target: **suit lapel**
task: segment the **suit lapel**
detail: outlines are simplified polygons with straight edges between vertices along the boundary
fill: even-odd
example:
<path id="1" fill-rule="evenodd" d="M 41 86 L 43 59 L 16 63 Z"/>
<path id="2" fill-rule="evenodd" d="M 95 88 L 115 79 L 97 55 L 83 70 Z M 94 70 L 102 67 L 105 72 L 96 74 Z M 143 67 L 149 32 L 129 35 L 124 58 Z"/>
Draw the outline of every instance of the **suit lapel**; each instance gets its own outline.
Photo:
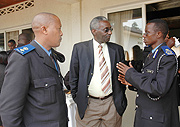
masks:
<path id="1" fill-rule="evenodd" d="M 34 41 L 32 41 L 31 44 L 32 45 L 37 48 L 35 49 L 38 55 L 42 58 L 43 58 L 43 60 L 44 64 L 48 66 L 57 71 L 54 64 L 51 59 L 45 51 Z"/>
<path id="2" fill-rule="evenodd" d="M 144 63 L 144 67 L 145 67 L 152 63 L 159 54 L 159 53 L 161 50 L 161 46 L 167 45 L 164 43 L 162 45 L 158 47 L 158 53 L 154 55 L 156 55 L 155 59 L 154 57 L 153 59 L 154 53 L 148 58 L 148 55 L 146 58 Z"/>
<path id="3" fill-rule="evenodd" d="M 111 66 L 111 73 L 112 75 L 115 65 L 115 51 L 109 42 L 107 42 L 108 49 L 110 58 Z"/>
<path id="4" fill-rule="evenodd" d="M 54 53 L 54 49 L 51 49 L 53 57 L 56 63 L 58 70 L 58 74 L 62 76 L 60 77 L 63 77 L 61 74 L 60 68 L 57 60 Z M 56 68 L 56 70 L 57 70 L 57 69 Z"/>
<path id="5" fill-rule="evenodd" d="M 148 66 L 150 64 L 154 61 L 153 54 L 149 57 L 147 55 L 145 62 L 144 67 Z"/>
<path id="6" fill-rule="evenodd" d="M 87 52 L 87 53 L 89 60 L 91 66 L 94 67 L 94 53 L 93 44 L 93 40 L 90 40 L 88 44 L 87 42 L 87 50 L 86 48 Z"/>

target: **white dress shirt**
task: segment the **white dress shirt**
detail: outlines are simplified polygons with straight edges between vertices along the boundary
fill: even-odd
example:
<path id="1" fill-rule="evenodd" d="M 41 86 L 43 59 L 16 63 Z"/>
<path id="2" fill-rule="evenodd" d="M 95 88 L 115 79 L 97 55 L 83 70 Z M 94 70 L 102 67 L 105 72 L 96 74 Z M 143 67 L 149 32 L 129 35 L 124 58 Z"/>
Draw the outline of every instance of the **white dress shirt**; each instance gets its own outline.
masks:
<path id="1" fill-rule="evenodd" d="M 101 44 L 103 48 L 102 49 L 104 56 L 105 59 L 107 64 L 110 76 L 110 82 L 111 88 L 108 93 L 105 94 L 102 90 L 101 85 L 101 75 L 99 65 L 99 59 L 98 55 L 99 49 L 98 50 L 99 43 L 94 39 L 93 40 L 94 57 L 94 69 L 92 78 L 90 84 L 88 88 L 89 95 L 96 97 L 103 97 L 109 95 L 111 92 L 112 94 L 112 86 L 111 75 L 112 77 L 111 72 L 111 64 L 109 54 L 108 47 L 106 43 L 103 43 Z"/>

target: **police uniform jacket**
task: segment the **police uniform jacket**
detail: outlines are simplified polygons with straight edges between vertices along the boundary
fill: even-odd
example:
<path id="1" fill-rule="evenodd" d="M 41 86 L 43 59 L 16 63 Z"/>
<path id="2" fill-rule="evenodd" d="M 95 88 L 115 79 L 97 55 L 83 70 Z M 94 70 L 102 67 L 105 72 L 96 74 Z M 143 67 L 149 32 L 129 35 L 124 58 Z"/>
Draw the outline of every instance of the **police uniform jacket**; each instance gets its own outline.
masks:
<path id="1" fill-rule="evenodd" d="M 1 95 L 0 100 L 1 104 L 0 105 L 0 110 L 4 127 L 67 127 L 67 120 L 68 122 L 67 113 L 67 109 L 65 101 L 65 95 L 63 91 L 62 81 L 62 77 L 60 73 L 56 69 L 52 60 L 42 48 L 33 40 L 30 45 L 24 46 L 21 47 L 10 56 L 9 62 L 6 69 L 6 73 Z M 53 48 L 52 51 L 53 54 Z"/>
<path id="2" fill-rule="evenodd" d="M 178 109 L 176 87 L 177 89 L 176 80 L 176 67 L 177 65 L 175 55 L 171 49 L 167 47 L 165 43 L 163 43 L 155 52 L 155 53 L 150 56 L 147 56 L 142 71 L 142 73 L 138 73 L 134 68 L 129 69 L 125 75 L 125 79 L 130 83 L 137 88 L 138 92 L 137 91 L 136 106 L 135 125 L 133 126 L 138 127 L 180 127 L 179 120 L 179 114 Z"/>
<path id="3" fill-rule="evenodd" d="M 93 75 L 94 65 L 94 57 L 93 40 L 89 40 L 89 41 L 82 42 L 75 44 L 73 50 L 71 59 L 70 70 L 70 77 L 69 84 L 71 88 L 71 93 L 73 98 L 77 105 L 79 113 L 81 119 L 83 119 L 85 112 L 86 109 L 88 105 L 88 97 L 89 99 L 88 87 L 90 83 L 91 79 Z M 122 116 L 126 108 L 127 104 L 127 102 L 125 94 L 125 86 L 121 84 L 118 80 L 118 70 L 116 67 L 116 63 L 121 62 L 119 61 L 124 62 L 124 51 L 122 47 L 122 46 L 115 44 L 116 43 L 107 42 L 109 53 L 111 65 L 112 83 L 113 98 L 116 109 L 120 116 Z"/>

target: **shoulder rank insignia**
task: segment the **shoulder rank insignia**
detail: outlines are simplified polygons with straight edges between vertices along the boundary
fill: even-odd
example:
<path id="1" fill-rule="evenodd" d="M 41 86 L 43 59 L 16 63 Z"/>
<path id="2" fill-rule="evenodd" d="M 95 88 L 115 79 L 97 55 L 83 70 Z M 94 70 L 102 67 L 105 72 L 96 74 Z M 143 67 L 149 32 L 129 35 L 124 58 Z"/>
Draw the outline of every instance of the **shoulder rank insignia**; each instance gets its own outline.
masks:
<path id="1" fill-rule="evenodd" d="M 35 47 L 30 44 L 26 45 L 13 49 L 15 50 L 23 55 L 24 55 L 31 51 L 35 49 Z"/>
<path id="2" fill-rule="evenodd" d="M 165 54 L 168 55 L 175 55 L 175 53 L 167 46 L 163 46 L 161 47 Z"/>

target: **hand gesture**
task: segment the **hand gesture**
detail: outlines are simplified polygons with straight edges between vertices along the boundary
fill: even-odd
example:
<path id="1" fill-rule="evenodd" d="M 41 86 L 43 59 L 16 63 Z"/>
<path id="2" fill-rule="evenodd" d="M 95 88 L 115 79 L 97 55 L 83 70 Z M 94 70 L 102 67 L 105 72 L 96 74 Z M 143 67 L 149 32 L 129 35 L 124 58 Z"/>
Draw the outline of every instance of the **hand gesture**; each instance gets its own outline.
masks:
<path id="1" fill-rule="evenodd" d="M 116 68 L 117 67 L 119 72 L 124 75 L 125 75 L 128 69 L 133 68 L 132 64 L 131 63 L 130 61 L 129 66 L 131 67 L 129 67 L 123 63 L 121 62 L 117 63 L 117 64 Z"/>
<path id="2" fill-rule="evenodd" d="M 125 85 L 132 86 L 130 83 L 125 80 L 125 76 L 121 74 L 119 74 L 118 79 L 121 83 Z"/>

